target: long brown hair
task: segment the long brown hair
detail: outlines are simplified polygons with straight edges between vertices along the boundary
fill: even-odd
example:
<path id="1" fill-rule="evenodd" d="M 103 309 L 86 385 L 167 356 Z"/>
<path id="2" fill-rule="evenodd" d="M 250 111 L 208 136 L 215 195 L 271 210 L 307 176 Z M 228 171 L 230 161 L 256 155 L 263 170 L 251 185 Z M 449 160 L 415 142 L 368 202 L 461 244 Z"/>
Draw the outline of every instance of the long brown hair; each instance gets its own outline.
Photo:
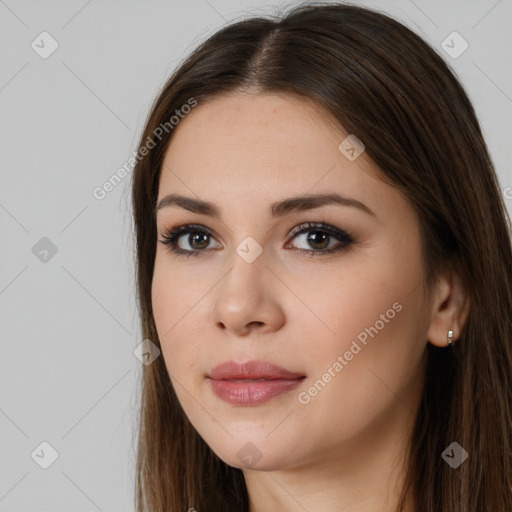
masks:
<path id="1" fill-rule="evenodd" d="M 192 100 L 200 104 L 218 95 L 244 89 L 299 94 L 330 110 L 344 130 L 364 141 L 366 153 L 380 169 L 387 182 L 402 191 L 419 214 L 426 280 L 430 288 L 439 274 L 452 264 L 463 281 L 472 307 L 457 344 L 444 349 L 427 344 L 428 360 L 426 381 L 412 437 L 406 483 L 401 499 L 411 495 L 417 512 L 509 512 L 512 503 L 512 255 L 509 218 L 492 163 L 475 112 L 461 84 L 442 58 L 416 34 L 385 14 L 357 6 L 319 2 L 299 5 L 280 17 L 246 19 L 224 27 L 199 46 L 174 72 L 153 104 L 138 148 L 152 140 L 156 144 L 134 165 L 132 194 L 136 251 L 137 288 L 143 338 L 160 346 L 152 312 L 151 289 L 157 240 L 154 211 L 163 157 L 173 134 L 169 119 Z M 200 512 L 246 512 L 249 504 L 243 472 L 222 462 L 194 430 L 177 399 L 161 356 L 142 370 L 135 498 L 138 512 L 182 512 L 192 508 Z M 440 455 L 455 440 L 470 454 L 466 462 L 452 470 Z"/>

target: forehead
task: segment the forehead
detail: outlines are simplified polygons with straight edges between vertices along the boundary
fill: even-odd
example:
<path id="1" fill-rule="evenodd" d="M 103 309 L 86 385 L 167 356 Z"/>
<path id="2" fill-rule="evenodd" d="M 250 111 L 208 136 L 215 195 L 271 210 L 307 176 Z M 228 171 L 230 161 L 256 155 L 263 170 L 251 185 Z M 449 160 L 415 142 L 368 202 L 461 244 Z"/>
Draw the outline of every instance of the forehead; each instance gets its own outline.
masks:
<path id="1" fill-rule="evenodd" d="M 192 195 L 220 204 L 245 203 L 246 207 L 257 204 L 266 209 L 268 204 L 292 195 L 335 192 L 364 201 L 374 211 L 391 202 L 399 208 L 398 192 L 380 179 L 378 170 L 364 152 L 355 160 L 350 160 L 340 151 L 339 145 L 348 135 L 330 113 L 314 102 L 295 95 L 277 94 L 235 93 L 213 98 L 195 107 L 175 128 L 162 165 L 159 196 L 174 192 Z"/>
<path id="2" fill-rule="evenodd" d="M 179 174 L 186 171 L 189 177 L 198 176 L 213 181 L 233 172 L 247 184 L 258 177 L 265 180 L 280 177 L 284 180 L 313 178 L 322 168 L 326 172 L 340 157 L 338 145 L 348 135 L 336 127 L 329 113 L 311 101 L 293 95 L 277 94 L 234 93 L 209 100 L 193 109 L 176 127 L 164 159 L 164 166 L 169 167 Z"/>
<path id="3" fill-rule="evenodd" d="M 240 92 L 213 98 L 198 106 L 182 120 L 173 133 L 170 149 L 174 153 L 174 146 L 193 143 L 194 140 L 201 140 L 201 149 L 235 152 L 239 149 L 253 153 L 257 152 L 263 157 L 270 152 L 275 159 L 275 150 L 283 151 L 286 156 L 290 149 L 304 153 L 317 147 L 332 145 L 337 146 L 337 140 L 346 135 L 329 112 L 310 100 L 290 94 L 268 94 Z"/>

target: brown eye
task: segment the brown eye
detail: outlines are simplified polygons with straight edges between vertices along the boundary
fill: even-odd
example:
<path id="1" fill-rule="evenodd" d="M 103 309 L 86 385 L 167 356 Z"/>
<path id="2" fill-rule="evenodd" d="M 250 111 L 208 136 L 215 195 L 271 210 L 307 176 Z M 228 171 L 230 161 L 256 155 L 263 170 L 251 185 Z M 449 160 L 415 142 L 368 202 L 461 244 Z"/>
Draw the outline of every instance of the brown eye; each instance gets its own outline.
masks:
<path id="1" fill-rule="evenodd" d="M 198 225 L 183 225 L 162 234 L 161 233 L 162 240 L 159 241 L 164 245 L 168 245 L 171 252 L 189 256 L 199 256 L 206 252 L 213 237 L 210 231 L 205 227 Z M 184 237 L 188 234 L 188 238 Z"/>
<path id="2" fill-rule="evenodd" d="M 190 246 L 194 249 L 199 249 L 199 250 L 208 248 L 209 243 L 209 239 L 210 235 L 201 233 L 202 234 L 190 234 L 187 241 Z"/>
<path id="3" fill-rule="evenodd" d="M 353 243 L 352 237 L 344 231 L 324 223 L 309 223 L 301 225 L 294 229 L 294 235 L 293 240 L 300 239 L 305 247 L 296 249 L 302 253 L 310 255 L 316 255 L 335 252 L 344 248 Z M 292 247 L 296 247 L 296 242 L 294 242 Z M 338 239 L 338 243 L 334 242 Z"/>

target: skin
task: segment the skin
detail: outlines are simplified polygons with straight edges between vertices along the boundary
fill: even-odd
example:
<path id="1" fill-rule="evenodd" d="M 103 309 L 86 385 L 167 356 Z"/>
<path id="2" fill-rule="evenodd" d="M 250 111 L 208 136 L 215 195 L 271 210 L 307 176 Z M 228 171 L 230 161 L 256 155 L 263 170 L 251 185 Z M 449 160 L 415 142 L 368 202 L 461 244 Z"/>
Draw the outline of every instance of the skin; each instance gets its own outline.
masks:
<path id="1" fill-rule="evenodd" d="M 157 211 L 158 240 L 173 226 L 195 223 L 210 228 L 213 236 L 190 245 L 189 233 L 180 238 L 181 249 L 204 251 L 198 258 L 170 253 L 169 246 L 157 242 L 152 294 L 154 316 L 167 370 L 181 405 L 194 427 L 217 455 L 228 464 L 243 470 L 250 498 L 250 511 L 389 512 L 395 510 L 403 479 L 406 449 L 423 387 L 426 343 L 447 346 L 447 331 L 452 329 L 456 341 L 467 316 L 467 299 L 457 275 L 446 272 L 429 298 L 424 295 L 418 219 L 404 195 L 379 179 L 379 170 L 364 152 L 352 162 L 337 147 L 348 136 L 322 108 L 308 100 L 287 94 L 231 93 L 199 105 L 176 127 L 162 167 L 158 201 L 171 192 L 212 202 L 223 212 L 221 220 L 171 205 Z M 307 376 L 298 388 L 257 406 L 232 405 L 217 398 L 205 376 L 214 366 L 225 361 L 264 360 Z M 334 192 L 363 202 L 376 216 L 351 206 L 329 205 L 272 218 L 269 204 L 296 195 Z M 298 253 L 298 249 L 320 251 L 306 240 L 310 231 L 290 237 L 291 230 L 303 222 L 323 222 L 349 233 L 355 241 L 337 252 L 313 256 Z M 373 325 L 397 302 L 402 308 L 378 331 L 344 367 L 306 405 L 299 400 L 351 346 L 361 332 Z M 250 264 L 235 252 L 238 245 L 251 235 L 264 251 Z M 250 441 L 262 457 L 250 463 L 236 455 Z M 341 244 L 332 237 L 328 248 Z M 415 512 L 409 502 L 403 512 Z"/>

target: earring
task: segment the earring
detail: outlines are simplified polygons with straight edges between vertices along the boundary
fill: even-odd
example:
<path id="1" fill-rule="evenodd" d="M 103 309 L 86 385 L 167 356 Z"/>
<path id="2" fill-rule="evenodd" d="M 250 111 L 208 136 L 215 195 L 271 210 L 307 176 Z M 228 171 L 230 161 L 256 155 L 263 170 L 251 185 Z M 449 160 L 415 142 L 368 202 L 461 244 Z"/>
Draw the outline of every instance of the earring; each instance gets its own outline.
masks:
<path id="1" fill-rule="evenodd" d="M 453 330 L 449 330 L 448 333 L 448 344 L 451 345 L 452 343 L 453 334 Z"/>

